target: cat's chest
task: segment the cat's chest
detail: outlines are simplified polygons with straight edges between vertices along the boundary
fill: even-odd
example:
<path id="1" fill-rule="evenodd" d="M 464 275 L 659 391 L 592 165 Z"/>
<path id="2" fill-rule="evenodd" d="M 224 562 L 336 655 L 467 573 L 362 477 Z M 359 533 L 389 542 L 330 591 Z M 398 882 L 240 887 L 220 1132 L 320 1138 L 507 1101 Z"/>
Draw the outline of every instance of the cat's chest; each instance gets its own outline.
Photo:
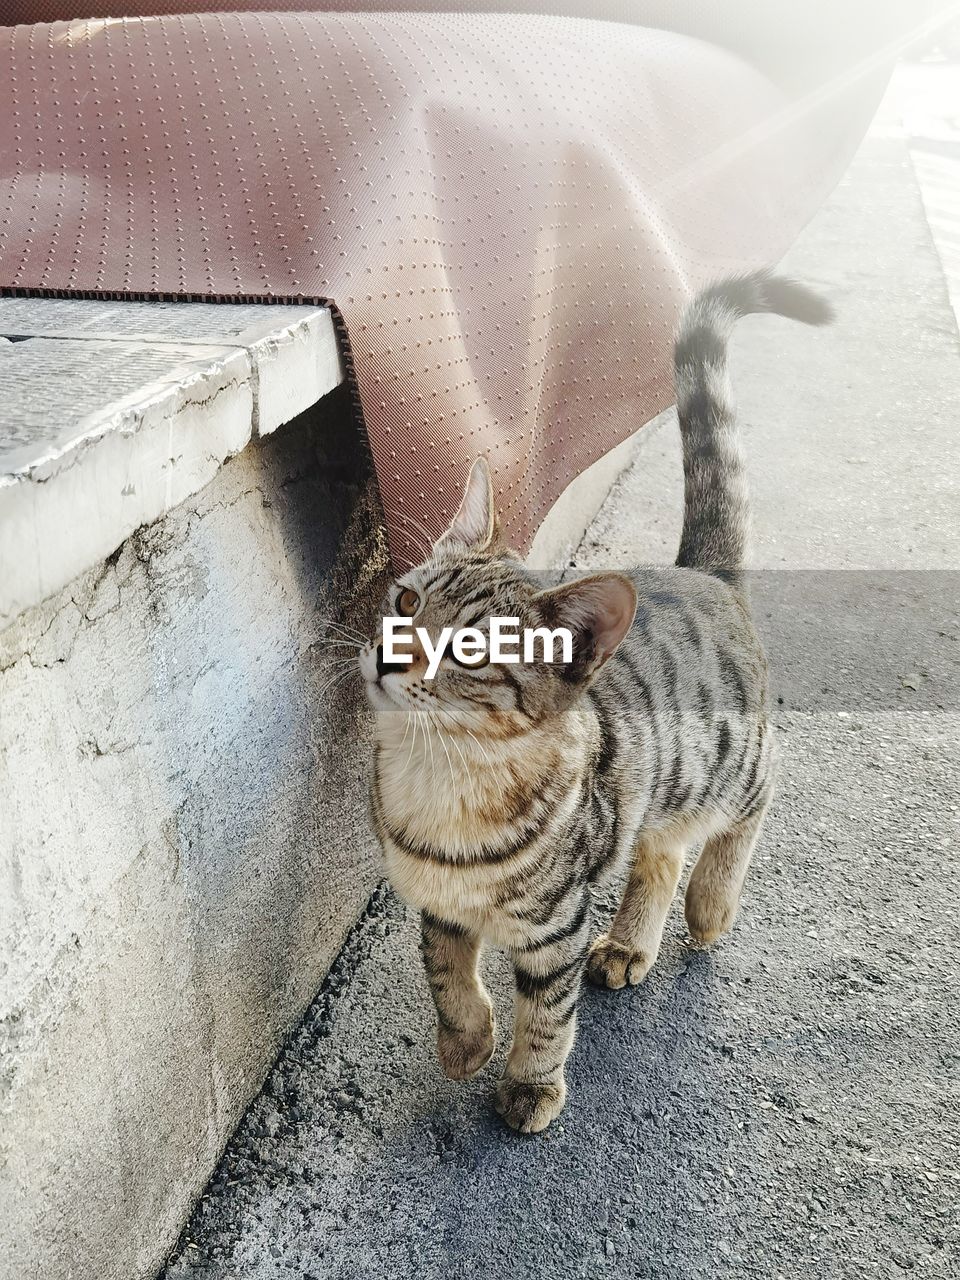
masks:
<path id="1" fill-rule="evenodd" d="M 487 935 L 495 928 L 506 868 L 498 853 L 499 832 L 491 831 L 486 842 L 467 839 L 448 823 L 421 821 L 401 828 L 393 822 L 384 826 L 382 843 L 387 874 L 395 890 L 415 908 Z"/>
<path id="2" fill-rule="evenodd" d="M 516 848 L 519 822 L 505 821 L 496 795 L 488 795 L 477 781 L 472 789 L 446 786 L 442 778 L 392 777 L 388 768 L 377 772 L 375 804 L 388 877 L 399 894 L 417 908 L 488 934 L 495 927 L 505 880 L 521 869 L 521 864 L 535 856 L 535 849 Z"/>
<path id="3" fill-rule="evenodd" d="M 392 885 L 402 898 L 416 908 L 484 935 L 490 934 L 499 915 L 497 878 L 488 868 L 468 867 L 412 857 L 389 840 L 384 846 L 386 869 Z"/>
<path id="4" fill-rule="evenodd" d="M 376 773 L 376 790 L 380 815 L 386 829 L 396 834 L 399 842 L 410 847 L 435 852 L 441 860 L 453 861 L 475 854 L 478 849 L 497 843 L 500 838 L 501 825 L 492 790 L 470 776 L 455 778 L 441 769 L 398 770 L 393 762 L 380 760 Z"/>

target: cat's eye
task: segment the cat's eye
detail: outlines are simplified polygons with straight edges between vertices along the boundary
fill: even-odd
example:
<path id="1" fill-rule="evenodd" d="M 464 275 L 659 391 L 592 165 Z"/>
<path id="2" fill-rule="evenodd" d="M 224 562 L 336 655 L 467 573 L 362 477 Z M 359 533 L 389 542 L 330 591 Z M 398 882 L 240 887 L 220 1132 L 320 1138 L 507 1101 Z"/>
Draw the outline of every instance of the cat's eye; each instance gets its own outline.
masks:
<path id="1" fill-rule="evenodd" d="M 399 615 L 406 617 L 413 617 L 419 608 L 420 604 L 420 597 L 416 592 L 409 588 L 405 588 L 399 594 L 396 607 Z"/>
<path id="2" fill-rule="evenodd" d="M 469 661 L 464 661 L 457 657 L 452 648 L 449 650 L 449 656 L 454 664 L 466 670 L 474 670 L 488 666 L 490 661 L 489 652 L 485 650 L 474 657 Z"/>

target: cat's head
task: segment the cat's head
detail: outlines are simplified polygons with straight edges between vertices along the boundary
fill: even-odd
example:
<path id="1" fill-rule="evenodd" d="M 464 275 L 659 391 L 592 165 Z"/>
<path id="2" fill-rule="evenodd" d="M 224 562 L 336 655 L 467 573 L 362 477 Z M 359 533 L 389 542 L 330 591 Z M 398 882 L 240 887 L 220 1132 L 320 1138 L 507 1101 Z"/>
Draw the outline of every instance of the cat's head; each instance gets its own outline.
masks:
<path id="1" fill-rule="evenodd" d="M 403 574 L 391 587 L 382 605 L 382 616 L 409 618 L 412 629 L 424 628 L 431 644 L 428 649 L 416 636 L 401 647 L 414 658 L 407 664 L 385 662 L 383 625 L 360 653 L 360 664 L 370 702 L 380 717 L 425 713 L 450 732 L 499 737 L 521 733 L 567 710 L 583 693 L 629 631 L 636 608 L 636 590 L 628 578 L 618 573 L 599 573 L 546 589 L 502 540 L 496 516 L 489 467 L 481 457 L 471 468 L 460 509 L 425 561 Z M 534 660 L 508 664 L 485 661 L 469 665 L 457 659 L 450 645 L 428 680 L 429 649 L 435 649 L 444 628 L 474 628 L 489 637 L 491 618 L 518 618 L 519 628 L 568 629 L 573 643 L 568 661 L 545 662 L 542 644 L 536 646 Z"/>

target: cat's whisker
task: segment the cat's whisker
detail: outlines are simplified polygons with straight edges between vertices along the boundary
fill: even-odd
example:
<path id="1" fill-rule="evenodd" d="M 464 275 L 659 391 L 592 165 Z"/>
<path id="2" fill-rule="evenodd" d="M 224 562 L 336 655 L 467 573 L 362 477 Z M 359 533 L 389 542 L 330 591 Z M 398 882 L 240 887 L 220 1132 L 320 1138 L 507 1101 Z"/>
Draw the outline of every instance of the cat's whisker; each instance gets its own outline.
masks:
<path id="1" fill-rule="evenodd" d="M 420 535 L 419 538 L 408 537 L 408 541 L 420 555 L 421 561 L 428 559 L 433 550 L 438 535 L 430 531 L 423 522 L 408 512 L 404 512 L 401 518 L 404 526 L 404 533 L 407 534 L 411 531 Z"/>
<path id="2" fill-rule="evenodd" d="M 344 640 L 361 646 L 366 641 L 361 637 L 334 627 L 328 626 L 322 637 L 324 639 L 333 639 Z"/>
<path id="3" fill-rule="evenodd" d="M 319 697 L 323 697 L 335 687 L 355 672 L 359 675 L 359 669 L 354 659 L 350 658 L 341 658 L 331 664 L 334 668 L 334 674 L 324 685 L 320 691 Z"/>
<path id="4" fill-rule="evenodd" d="M 418 728 L 418 724 L 415 718 L 416 713 L 410 712 L 408 716 L 413 727 L 413 734 L 402 776 L 406 776 L 406 774 L 410 768 L 417 739 Z"/>
<path id="5" fill-rule="evenodd" d="M 432 550 L 432 546 L 426 545 L 421 538 L 415 535 L 415 531 L 410 529 L 405 528 L 402 532 L 406 545 L 415 553 L 411 557 L 415 564 L 419 564 L 428 559 Z"/>
<path id="6" fill-rule="evenodd" d="M 410 522 L 414 527 L 422 536 L 425 546 L 432 550 L 439 536 L 436 532 L 431 530 L 423 520 L 418 517 L 410 516 Z"/>
<path id="7" fill-rule="evenodd" d="M 348 678 L 350 672 L 341 672 L 324 686 L 320 691 L 320 697 L 327 697 L 340 685 Z"/>
<path id="8" fill-rule="evenodd" d="M 337 622 L 335 620 L 321 617 L 316 620 L 320 623 L 324 624 L 329 631 L 333 631 L 337 636 L 362 645 L 366 643 L 366 638 L 354 629 Z"/>
<path id="9" fill-rule="evenodd" d="M 455 737 L 451 736 L 449 740 L 459 756 L 463 766 L 464 774 L 469 782 L 472 794 L 475 800 L 482 800 L 483 794 L 474 770 L 472 769 Z"/>
<path id="10" fill-rule="evenodd" d="M 447 761 L 452 785 L 456 788 L 459 778 L 454 769 L 452 759 L 447 748 L 443 732 L 437 725 L 437 731 L 440 744 L 443 749 Z"/>
<path id="11" fill-rule="evenodd" d="M 331 671 L 349 667 L 359 670 L 358 663 L 354 657 L 340 654 L 328 656 L 326 664 Z"/>
<path id="12" fill-rule="evenodd" d="M 468 735 L 473 741 L 477 747 L 486 764 L 493 768 L 493 763 L 485 747 L 476 736 L 475 734 L 468 730 Z"/>
<path id="13" fill-rule="evenodd" d="M 431 772 L 434 772 L 435 766 L 432 739 L 432 734 L 426 713 L 421 712 L 417 715 L 422 719 L 425 736 L 430 756 L 430 762 Z"/>
<path id="14" fill-rule="evenodd" d="M 359 634 L 356 628 L 351 627 L 340 619 L 324 615 L 316 615 L 317 621 L 334 626 L 346 631 L 353 631 Z"/>
<path id="15" fill-rule="evenodd" d="M 399 751 L 403 747 L 410 729 L 410 727 L 412 720 L 412 716 L 410 712 L 407 712 L 406 716 L 404 732 L 397 749 Z"/>
<path id="16" fill-rule="evenodd" d="M 410 527 L 417 532 L 432 546 L 436 540 L 436 536 L 432 534 L 423 520 L 409 511 L 404 511 L 401 518 L 405 526 Z"/>
<path id="17" fill-rule="evenodd" d="M 456 735 L 452 732 L 449 738 L 461 759 L 463 763 L 463 767 L 471 774 L 472 781 L 472 772 L 465 756 L 457 739 Z M 453 717 L 451 712 L 441 705 L 438 700 L 435 709 L 436 714 L 441 717 L 447 717 L 448 722 L 459 728 L 461 727 Z"/>
<path id="18" fill-rule="evenodd" d="M 486 768 L 488 768 L 500 795 L 503 796 L 503 788 L 500 784 L 493 761 L 484 745 L 476 735 L 467 730 L 467 734 L 474 741 Z M 471 783 L 475 795 L 479 794 L 480 784 L 475 775 L 475 771 L 471 768 L 455 736 L 451 735 L 450 739 L 460 755 L 463 765 Z M 435 709 L 439 716 L 447 716 L 452 718 L 450 713 L 438 702 Z M 462 727 L 457 723 L 458 728 Z"/>
<path id="19" fill-rule="evenodd" d="M 348 648 L 357 653 L 361 651 L 363 647 L 361 644 L 351 641 L 336 638 L 332 639 L 323 639 L 314 641 L 310 648 L 323 650 L 337 648 Z"/>
<path id="20" fill-rule="evenodd" d="M 471 767 L 455 735 L 451 734 L 445 735 L 438 724 L 437 729 L 442 741 L 449 741 L 458 753 L 462 762 L 465 776 L 470 785 L 472 795 L 475 800 L 482 800 L 483 795 L 475 769 Z M 446 708 L 441 705 L 438 698 L 433 694 L 435 700 L 434 711 L 441 719 L 445 717 L 458 728 L 460 727 Z M 492 763 L 479 741 L 474 738 L 486 764 Z"/>
<path id="21" fill-rule="evenodd" d="M 400 742 L 392 749 L 398 756 L 413 726 L 413 735 L 404 765 L 397 775 L 396 781 L 398 785 L 405 779 L 409 770 L 416 740 L 416 725 L 413 713 L 407 711 L 404 732 Z"/>

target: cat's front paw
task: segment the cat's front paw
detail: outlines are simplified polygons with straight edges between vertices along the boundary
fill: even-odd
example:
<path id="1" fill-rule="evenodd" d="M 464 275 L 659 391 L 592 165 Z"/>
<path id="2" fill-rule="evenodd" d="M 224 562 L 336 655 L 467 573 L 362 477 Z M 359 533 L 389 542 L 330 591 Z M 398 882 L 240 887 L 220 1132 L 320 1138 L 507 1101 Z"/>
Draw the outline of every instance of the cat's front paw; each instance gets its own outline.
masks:
<path id="1" fill-rule="evenodd" d="M 606 935 L 601 935 L 592 946 L 587 961 L 587 976 L 597 986 L 619 990 L 628 984 L 633 985 L 640 983 L 648 973 L 655 958 L 626 946 Z"/>
<path id="2" fill-rule="evenodd" d="M 437 1046 L 438 1059 L 446 1077 L 455 1080 L 465 1080 L 471 1078 L 487 1064 L 493 1054 L 495 1043 L 495 1028 L 492 1012 L 488 1012 L 486 1023 L 465 1031 L 442 1026 L 438 1027 Z"/>
<path id="3" fill-rule="evenodd" d="M 548 1083 L 531 1083 L 504 1077 L 498 1085 L 495 1101 L 496 1110 L 510 1127 L 522 1133 L 537 1133 L 546 1128 L 562 1111 L 566 1098 L 566 1089 L 564 1080 Z"/>

